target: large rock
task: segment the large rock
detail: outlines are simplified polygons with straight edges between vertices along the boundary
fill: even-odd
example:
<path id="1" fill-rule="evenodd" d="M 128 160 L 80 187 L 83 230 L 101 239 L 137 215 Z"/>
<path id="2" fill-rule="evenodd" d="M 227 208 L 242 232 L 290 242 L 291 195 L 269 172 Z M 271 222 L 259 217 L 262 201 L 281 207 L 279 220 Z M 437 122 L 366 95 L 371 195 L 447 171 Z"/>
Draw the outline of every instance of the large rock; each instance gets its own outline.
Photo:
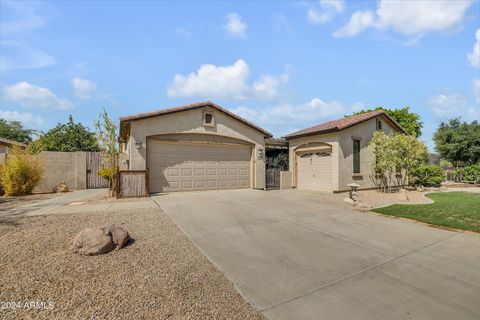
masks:
<path id="1" fill-rule="evenodd" d="M 112 239 L 110 232 L 105 230 L 101 228 L 90 228 L 82 231 L 73 239 L 72 244 L 72 250 L 76 253 L 84 255 L 97 255 L 107 253 L 111 251 L 116 247 Z"/>
<path id="2" fill-rule="evenodd" d="M 127 231 L 120 227 L 115 225 L 113 225 L 108 228 L 104 228 L 104 231 L 105 230 L 111 234 L 111 237 L 116 249 L 120 249 L 121 248 L 131 239 L 129 234 Z"/>
<path id="3" fill-rule="evenodd" d="M 69 190 L 68 186 L 64 183 L 61 183 L 57 185 L 53 190 L 54 193 L 60 193 L 69 192 Z"/>

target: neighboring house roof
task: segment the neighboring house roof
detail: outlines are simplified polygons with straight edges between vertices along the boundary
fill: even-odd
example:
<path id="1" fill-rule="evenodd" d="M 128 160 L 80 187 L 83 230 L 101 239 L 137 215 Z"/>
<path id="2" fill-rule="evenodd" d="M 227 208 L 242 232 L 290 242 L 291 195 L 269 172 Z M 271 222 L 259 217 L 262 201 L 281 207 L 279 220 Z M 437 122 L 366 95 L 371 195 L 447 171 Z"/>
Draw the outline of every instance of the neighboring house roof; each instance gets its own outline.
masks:
<path id="1" fill-rule="evenodd" d="M 267 137 L 272 137 L 272 134 L 260 127 L 239 116 L 216 104 L 211 101 L 202 102 L 173 107 L 165 109 L 156 110 L 151 112 L 142 113 L 120 117 L 120 122 L 134 121 L 157 116 L 173 113 L 190 110 L 203 107 L 211 107 L 216 109 L 234 118 L 255 129 L 263 133 Z"/>
<path id="2" fill-rule="evenodd" d="M 377 110 L 365 113 L 326 122 L 315 126 L 294 132 L 289 134 L 284 137 L 285 139 L 289 139 L 306 136 L 322 134 L 344 130 L 345 129 L 359 124 L 379 116 L 383 116 L 389 120 L 398 130 L 404 133 L 407 133 L 396 121 L 383 110 Z"/>
<path id="3" fill-rule="evenodd" d="M 0 136 L 0 144 L 12 146 L 10 145 L 16 145 L 24 148 L 25 146 L 26 148 L 26 144 L 13 140 L 12 140 L 5 138 L 1 138 Z"/>

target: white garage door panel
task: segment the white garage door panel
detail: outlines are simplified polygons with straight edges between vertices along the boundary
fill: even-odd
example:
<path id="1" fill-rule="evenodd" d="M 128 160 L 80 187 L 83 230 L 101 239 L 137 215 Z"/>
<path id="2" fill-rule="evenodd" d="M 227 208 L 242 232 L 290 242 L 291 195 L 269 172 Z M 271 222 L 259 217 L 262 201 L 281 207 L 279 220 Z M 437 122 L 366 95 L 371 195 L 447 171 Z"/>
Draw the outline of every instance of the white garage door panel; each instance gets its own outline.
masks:
<path id="1" fill-rule="evenodd" d="M 299 154 L 297 160 L 297 184 L 298 188 L 312 189 L 317 190 L 330 190 L 332 187 L 332 156 L 321 156 L 315 153 Z"/>
<path id="2" fill-rule="evenodd" d="M 167 143 L 153 140 L 148 142 L 147 151 L 147 162 L 150 172 L 150 192 L 159 192 L 188 191 L 201 190 L 228 189 L 250 188 L 251 147 L 247 146 L 201 144 Z"/>

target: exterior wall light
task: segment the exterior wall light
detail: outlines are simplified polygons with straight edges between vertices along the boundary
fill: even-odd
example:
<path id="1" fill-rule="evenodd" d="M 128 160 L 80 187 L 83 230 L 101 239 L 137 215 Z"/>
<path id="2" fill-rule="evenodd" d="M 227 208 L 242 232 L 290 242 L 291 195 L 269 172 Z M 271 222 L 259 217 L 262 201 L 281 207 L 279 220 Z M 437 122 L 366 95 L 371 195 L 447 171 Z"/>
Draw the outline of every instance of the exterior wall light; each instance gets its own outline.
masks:
<path id="1" fill-rule="evenodd" d="M 142 147 L 142 142 L 135 142 L 135 145 L 137 149 L 141 149 Z"/>
<path id="2" fill-rule="evenodd" d="M 258 159 L 262 159 L 263 157 L 264 152 L 263 149 L 259 148 L 261 149 L 258 149 Z"/>

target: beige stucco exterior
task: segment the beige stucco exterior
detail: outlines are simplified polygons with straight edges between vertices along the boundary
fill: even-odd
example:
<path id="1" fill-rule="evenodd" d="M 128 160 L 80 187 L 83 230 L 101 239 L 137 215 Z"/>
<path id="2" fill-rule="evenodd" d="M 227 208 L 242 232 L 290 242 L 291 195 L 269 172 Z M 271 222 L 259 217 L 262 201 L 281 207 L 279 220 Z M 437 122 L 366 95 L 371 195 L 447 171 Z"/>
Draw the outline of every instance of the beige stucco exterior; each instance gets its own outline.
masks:
<path id="1" fill-rule="evenodd" d="M 259 149 L 264 156 L 265 145 L 264 141 L 265 134 L 243 122 L 215 108 L 208 106 L 203 107 L 139 119 L 123 121 L 123 124 L 130 124 L 130 132 L 125 142 L 124 152 L 128 161 L 128 169 L 133 170 L 145 170 L 147 167 L 147 157 L 148 147 L 147 140 L 164 135 L 176 134 L 176 136 L 180 135 L 184 135 L 186 140 L 190 141 L 194 138 L 201 141 L 203 136 L 207 140 L 211 141 L 216 139 L 220 140 L 224 137 L 236 139 L 241 143 L 248 144 L 252 146 L 251 188 L 256 188 L 263 189 L 265 185 L 265 160 L 263 156 L 259 156 Z M 214 126 L 204 126 L 203 119 L 204 112 L 213 113 L 214 119 Z M 141 143 L 141 147 L 137 148 L 138 143 Z"/>
<path id="2" fill-rule="evenodd" d="M 321 142 L 331 145 L 332 149 L 332 185 L 331 190 L 336 192 L 349 190 L 348 184 L 352 183 L 356 183 L 363 189 L 375 187 L 374 180 L 374 175 L 372 171 L 373 152 L 368 146 L 376 129 L 376 123 L 377 119 L 382 120 L 382 130 L 387 133 L 394 130 L 385 116 L 379 116 L 340 131 L 329 133 L 302 137 L 289 140 L 289 167 L 292 174 L 292 181 L 294 186 L 297 186 L 297 171 L 296 164 L 297 160 L 296 151 L 297 148 L 307 146 L 309 144 Z M 360 139 L 360 174 L 353 174 L 353 139 Z"/>

